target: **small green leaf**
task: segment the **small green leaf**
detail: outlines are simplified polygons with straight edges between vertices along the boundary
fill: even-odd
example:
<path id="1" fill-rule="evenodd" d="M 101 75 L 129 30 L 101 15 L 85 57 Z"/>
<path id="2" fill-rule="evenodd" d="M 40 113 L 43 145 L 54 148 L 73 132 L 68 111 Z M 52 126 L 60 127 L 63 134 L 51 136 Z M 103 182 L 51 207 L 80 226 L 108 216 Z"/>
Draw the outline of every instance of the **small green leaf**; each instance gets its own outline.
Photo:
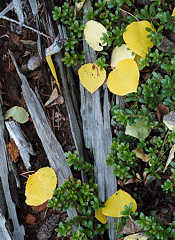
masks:
<path id="1" fill-rule="evenodd" d="M 15 106 L 11 108 L 5 113 L 4 119 L 5 117 L 5 120 L 9 119 L 11 117 L 16 121 L 19 123 L 26 123 L 29 119 L 29 115 L 27 111 L 23 108 L 21 107 Z"/>
<path id="2" fill-rule="evenodd" d="M 152 130 L 148 127 L 147 126 L 144 121 L 145 120 L 139 120 L 139 121 L 131 125 L 127 124 L 125 132 L 126 135 L 128 135 L 132 136 L 141 140 L 143 140 L 148 137 L 151 131 Z"/>

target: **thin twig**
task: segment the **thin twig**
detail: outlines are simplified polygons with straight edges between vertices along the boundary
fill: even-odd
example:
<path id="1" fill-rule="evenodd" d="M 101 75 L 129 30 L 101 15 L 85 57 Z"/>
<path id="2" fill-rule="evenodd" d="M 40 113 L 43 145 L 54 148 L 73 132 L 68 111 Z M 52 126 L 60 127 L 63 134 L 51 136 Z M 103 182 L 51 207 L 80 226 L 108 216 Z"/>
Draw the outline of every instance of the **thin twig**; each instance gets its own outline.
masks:
<path id="1" fill-rule="evenodd" d="M 35 29 L 31 27 L 24 24 L 22 24 L 22 27 L 26 28 L 34 32 L 35 32 L 40 35 L 47 38 L 53 39 L 53 38 Z M 12 19 L 5 16 L 0 16 L 0 18 L 5 20 L 9 21 L 18 25 L 21 25 L 21 23 L 17 21 Z"/>
<path id="2" fill-rule="evenodd" d="M 139 21 L 139 19 L 129 12 L 121 8 L 120 7 L 120 11 L 121 11 L 128 14 L 129 15 L 133 17 L 138 21 Z"/>

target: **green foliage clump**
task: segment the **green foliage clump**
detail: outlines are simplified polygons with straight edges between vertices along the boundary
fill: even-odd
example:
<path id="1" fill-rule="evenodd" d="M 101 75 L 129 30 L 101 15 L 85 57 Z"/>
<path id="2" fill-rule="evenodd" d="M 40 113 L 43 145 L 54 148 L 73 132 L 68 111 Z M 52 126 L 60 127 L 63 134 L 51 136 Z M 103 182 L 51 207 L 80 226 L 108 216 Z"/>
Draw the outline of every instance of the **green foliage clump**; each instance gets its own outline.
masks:
<path id="1" fill-rule="evenodd" d="M 67 211 L 68 208 L 71 207 L 76 210 L 78 215 L 71 220 L 68 216 L 65 222 L 60 222 L 56 229 L 57 237 L 69 236 L 71 240 L 83 239 L 82 240 L 94 239 L 95 236 L 99 234 L 103 234 L 106 229 L 107 229 L 107 225 L 100 224 L 95 218 L 94 215 L 95 210 L 99 208 L 102 205 L 98 197 L 97 185 L 91 181 L 87 184 L 88 183 L 82 183 L 81 180 L 77 180 L 73 178 L 69 180 L 65 181 L 63 185 L 58 187 L 55 191 L 53 198 L 49 202 L 48 206 L 52 208 L 57 211 Z M 76 152 L 72 153 L 68 152 L 67 155 L 67 161 L 70 166 L 74 166 L 75 170 L 84 170 L 84 172 L 89 174 L 89 175 L 93 176 L 93 168 L 91 164 L 85 162 L 79 158 Z M 72 227 L 76 228 L 78 231 L 72 231 Z"/>
<path id="2" fill-rule="evenodd" d="M 175 188 L 175 162 L 171 162 L 171 168 L 172 166 L 171 170 L 171 174 L 170 176 L 161 186 L 164 192 L 165 191 L 167 194 L 169 191 L 172 192 L 175 196 L 175 190 L 174 192 Z"/>

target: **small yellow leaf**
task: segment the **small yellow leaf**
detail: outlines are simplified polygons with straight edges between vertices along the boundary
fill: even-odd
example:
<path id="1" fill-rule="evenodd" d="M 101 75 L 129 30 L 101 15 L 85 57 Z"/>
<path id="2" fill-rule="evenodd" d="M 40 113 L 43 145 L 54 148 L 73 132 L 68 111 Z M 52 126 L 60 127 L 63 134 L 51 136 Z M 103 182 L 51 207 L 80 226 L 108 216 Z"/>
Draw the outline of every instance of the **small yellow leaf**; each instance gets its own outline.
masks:
<path id="1" fill-rule="evenodd" d="M 85 0 L 81 0 L 80 2 L 75 2 L 74 16 L 75 15 L 76 17 L 77 14 L 82 8 L 85 2 Z"/>
<path id="2" fill-rule="evenodd" d="M 123 38 L 128 47 L 136 54 L 137 54 L 142 57 L 145 58 L 147 53 L 148 53 L 148 48 L 152 48 L 153 47 L 153 43 L 151 40 L 151 38 L 148 38 L 149 33 L 150 34 L 147 30 L 146 32 L 146 28 L 150 28 L 153 31 L 155 31 L 150 22 L 143 20 L 145 21 L 133 22 L 127 26 L 126 30 L 123 34 Z"/>
<path id="3" fill-rule="evenodd" d="M 125 240 L 146 240 L 149 238 L 143 235 L 145 234 L 141 233 L 136 233 L 138 234 L 134 234 L 128 235 L 128 236 L 123 239 Z"/>
<path id="4" fill-rule="evenodd" d="M 92 48 L 96 51 L 101 51 L 103 50 L 103 46 L 106 46 L 107 44 L 108 43 L 103 43 L 101 39 L 102 38 L 104 33 L 107 33 L 107 31 L 105 27 L 100 23 L 96 21 L 92 20 L 89 20 L 85 25 L 84 32 L 84 36 L 86 41 L 89 45 Z"/>
<path id="5" fill-rule="evenodd" d="M 174 8 L 171 16 L 175 16 L 175 8 Z"/>
<path id="6" fill-rule="evenodd" d="M 145 162 L 148 162 L 150 159 L 149 155 L 144 153 L 144 150 L 140 148 L 136 148 L 135 153 L 136 153 L 136 157 L 140 159 Z"/>
<path id="7" fill-rule="evenodd" d="M 59 88 L 60 88 L 60 84 L 59 84 L 56 72 L 52 59 L 50 55 L 48 56 L 46 56 L 46 60 L 48 64 L 54 78 L 58 87 Z"/>
<path id="8" fill-rule="evenodd" d="M 119 47 L 117 46 L 113 49 L 111 59 L 111 66 L 112 68 L 116 68 L 119 61 L 127 59 L 134 59 L 135 55 L 136 54 L 133 54 L 131 50 L 129 50 L 127 45 L 125 44 L 123 44 Z"/>
<path id="9" fill-rule="evenodd" d="M 98 208 L 100 209 L 95 210 L 95 215 L 96 219 L 98 219 L 102 224 L 106 224 L 107 222 L 107 218 L 104 214 L 103 216 L 102 209 L 103 208 Z"/>
<path id="10" fill-rule="evenodd" d="M 131 195 L 124 191 L 120 189 L 111 196 L 105 203 L 105 208 L 102 208 L 102 214 L 107 215 L 105 216 L 118 217 L 122 217 L 121 211 L 123 211 L 125 210 L 124 206 L 125 208 L 126 204 L 129 208 L 130 203 L 133 203 L 133 207 L 132 210 L 135 211 L 136 211 L 137 207 L 136 201 L 131 197 Z"/>
<path id="11" fill-rule="evenodd" d="M 107 81 L 107 85 L 110 91 L 115 94 L 122 96 L 123 96 L 129 93 L 136 92 L 137 92 L 137 88 L 139 83 L 139 70 L 137 65 L 135 61 L 131 59 L 126 59 L 121 61 L 119 61 L 117 66 L 117 70 L 115 70 L 111 71 L 108 77 Z"/>
<path id="12" fill-rule="evenodd" d="M 78 71 L 79 76 L 81 84 L 91 93 L 94 93 L 104 82 L 106 78 L 106 73 L 105 69 L 102 70 L 101 71 L 99 67 L 94 64 L 90 63 L 89 63 L 81 66 Z"/>
<path id="13" fill-rule="evenodd" d="M 52 168 L 48 167 L 43 167 L 45 168 L 41 168 L 34 174 L 30 175 L 27 181 L 25 191 L 26 201 L 25 201 L 27 205 L 33 206 L 37 206 L 40 205 L 48 200 L 52 198 L 54 189 L 56 188 L 57 181 L 57 177 L 54 170 Z"/>

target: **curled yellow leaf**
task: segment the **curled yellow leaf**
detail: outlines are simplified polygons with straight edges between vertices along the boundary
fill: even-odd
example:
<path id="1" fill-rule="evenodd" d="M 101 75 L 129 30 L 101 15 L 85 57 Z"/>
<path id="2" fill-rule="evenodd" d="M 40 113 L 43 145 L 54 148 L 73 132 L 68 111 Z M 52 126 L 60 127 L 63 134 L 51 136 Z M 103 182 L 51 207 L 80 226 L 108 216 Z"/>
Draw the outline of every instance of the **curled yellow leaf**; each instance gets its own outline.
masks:
<path id="1" fill-rule="evenodd" d="M 137 65 L 135 61 L 131 59 L 126 59 L 119 62 L 118 61 L 117 69 L 110 72 L 110 73 L 107 80 L 107 85 L 110 91 L 115 94 L 122 96 L 132 92 L 137 92 L 137 88 L 139 83 L 139 70 Z"/>
<path id="2" fill-rule="evenodd" d="M 91 93 L 94 93 L 104 82 L 106 78 L 106 73 L 105 69 L 102 70 L 101 71 L 99 67 L 92 63 L 88 63 L 81 66 L 78 71 L 79 76 L 81 84 Z"/>
<path id="3" fill-rule="evenodd" d="M 132 198 L 130 194 L 120 189 L 111 196 L 105 203 L 105 208 L 102 208 L 102 214 L 106 216 L 116 217 L 120 217 L 124 216 L 120 213 L 125 210 L 125 207 L 127 204 L 128 208 L 131 202 L 133 205 L 132 211 L 136 211 L 137 207 L 136 201 Z"/>
<path id="4" fill-rule="evenodd" d="M 107 44 L 108 43 L 103 43 L 101 39 L 102 38 L 104 33 L 107 33 L 107 31 L 105 27 L 100 23 L 96 21 L 92 20 L 89 20 L 85 25 L 84 32 L 84 36 L 86 41 L 89 45 L 92 48 L 96 51 L 101 51 L 103 50 L 103 46 L 106 46 Z"/>
<path id="5" fill-rule="evenodd" d="M 30 175 L 27 181 L 25 191 L 26 201 L 25 201 L 27 205 L 33 206 L 37 206 L 40 205 L 48 200 L 52 198 L 54 189 L 56 188 L 57 181 L 57 177 L 54 170 L 52 168 L 48 167 L 43 167 L 45 168 L 41 168 L 34 174 Z"/>
<path id="6" fill-rule="evenodd" d="M 123 38 L 128 47 L 136 54 L 137 54 L 142 57 L 145 58 L 147 53 L 148 53 L 148 49 L 153 47 L 153 43 L 151 40 L 151 38 L 148 38 L 149 33 L 146 29 L 146 28 L 150 28 L 152 31 L 156 31 L 155 30 L 151 24 L 150 22 L 143 20 L 145 21 L 133 22 L 127 26 L 126 30 L 123 34 Z"/>
<path id="7" fill-rule="evenodd" d="M 95 210 L 95 215 L 96 219 L 98 219 L 102 224 L 106 224 L 107 222 L 107 218 L 102 212 L 102 208 L 98 208 L 100 209 Z"/>
<path id="8" fill-rule="evenodd" d="M 113 49 L 111 59 L 111 66 L 112 68 L 116 68 L 119 61 L 127 59 L 134 59 L 135 55 L 136 54 L 133 54 L 131 50 L 129 50 L 127 45 L 125 44 L 123 44 L 119 47 L 117 46 Z"/>

